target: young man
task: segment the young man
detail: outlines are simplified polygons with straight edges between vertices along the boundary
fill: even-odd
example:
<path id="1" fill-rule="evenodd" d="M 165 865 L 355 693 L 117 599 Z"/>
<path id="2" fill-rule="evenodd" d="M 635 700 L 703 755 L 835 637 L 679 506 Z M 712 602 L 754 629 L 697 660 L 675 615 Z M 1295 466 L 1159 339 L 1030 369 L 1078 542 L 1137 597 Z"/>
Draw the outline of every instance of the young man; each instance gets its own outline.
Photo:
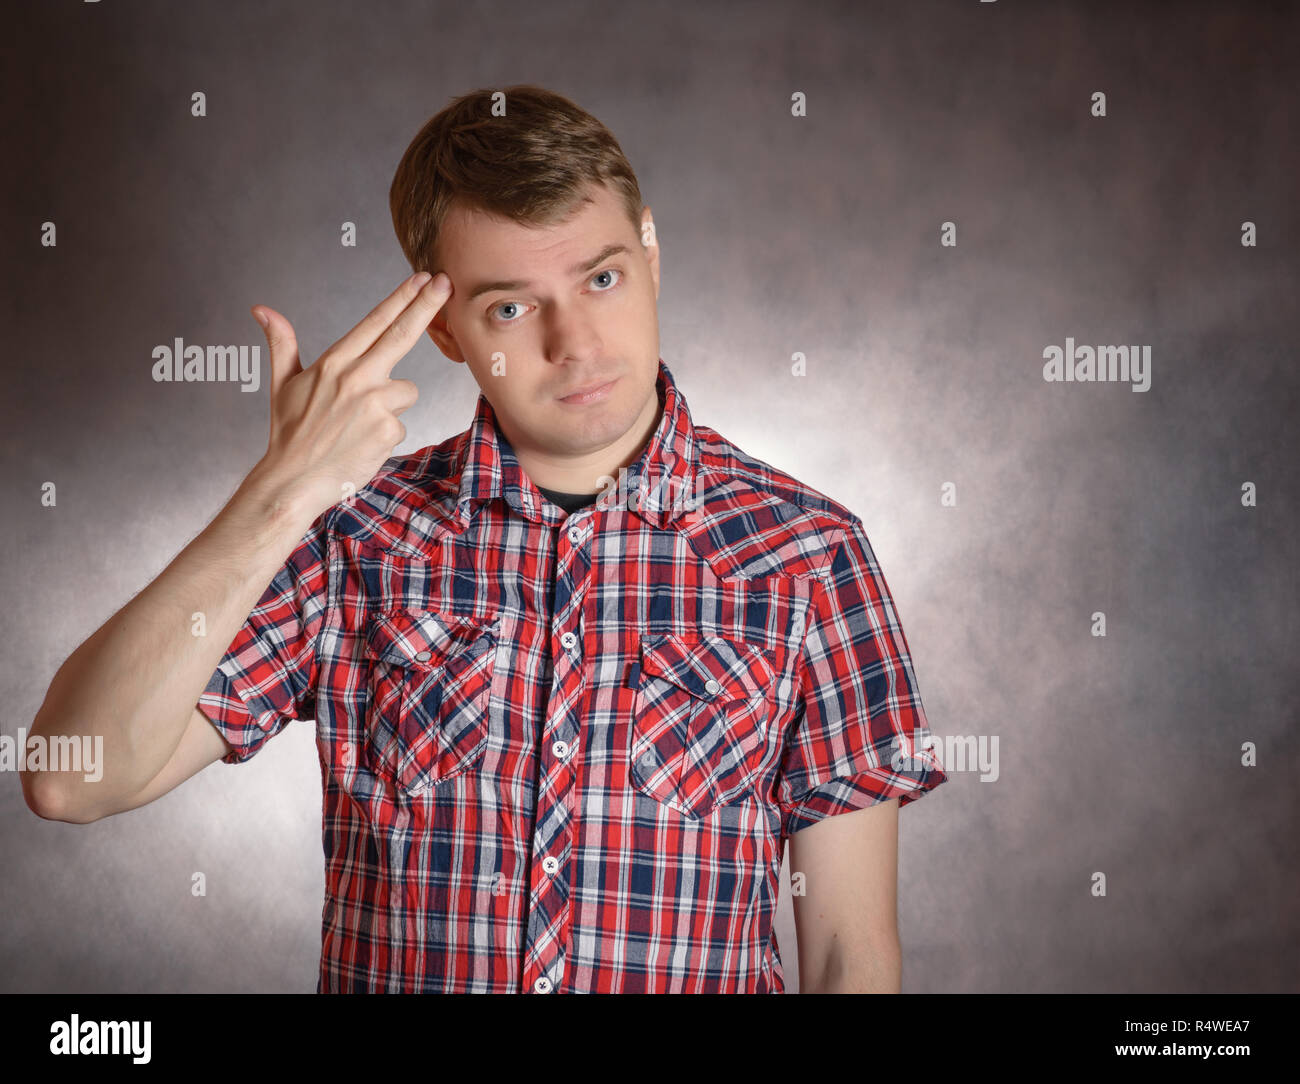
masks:
<path id="1" fill-rule="evenodd" d="M 861 524 L 848 510 L 694 423 L 675 379 L 658 355 L 659 249 L 650 212 L 614 136 L 571 102 L 534 86 L 462 96 L 427 123 L 401 160 L 390 194 L 395 228 L 411 266 L 439 273 L 411 278 L 317 362 L 303 370 L 288 320 L 261 306 L 271 353 L 272 433 L 267 453 L 213 524 L 59 670 L 33 732 L 106 735 L 104 778 L 96 785 L 51 774 L 25 774 L 27 800 L 40 815 L 82 823 L 150 802 L 214 760 L 244 762 L 293 719 L 315 719 L 323 786 L 326 884 L 319 991 L 781 992 L 785 980 L 772 926 L 784 840 L 805 892 L 794 896 L 803 991 L 897 991 L 901 982 L 896 910 L 897 810 L 942 783 L 902 629 Z M 415 400 L 415 386 L 387 375 L 425 330 L 450 360 L 467 365 L 482 392 L 469 430 L 413 454 L 385 459 L 406 432 L 396 416 Z M 205 613 L 209 636 L 190 636 L 193 612 Z"/>

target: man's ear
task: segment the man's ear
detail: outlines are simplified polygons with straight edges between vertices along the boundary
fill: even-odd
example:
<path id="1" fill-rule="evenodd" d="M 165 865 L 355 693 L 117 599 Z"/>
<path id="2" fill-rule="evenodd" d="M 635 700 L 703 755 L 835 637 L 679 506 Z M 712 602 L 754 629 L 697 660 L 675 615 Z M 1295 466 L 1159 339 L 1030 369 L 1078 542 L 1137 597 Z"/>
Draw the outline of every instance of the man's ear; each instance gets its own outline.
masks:
<path id="1" fill-rule="evenodd" d="M 449 327 L 446 322 L 444 306 L 435 316 L 427 329 L 428 334 L 438 348 L 446 357 L 455 362 L 464 363 L 464 358 Z"/>
<path id="2" fill-rule="evenodd" d="M 650 205 L 644 205 L 642 213 L 642 231 L 643 245 L 653 280 L 656 299 L 660 296 L 660 253 L 657 232 L 654 227 Z M 645 244 L 646 238 L 651 243 Z"/>

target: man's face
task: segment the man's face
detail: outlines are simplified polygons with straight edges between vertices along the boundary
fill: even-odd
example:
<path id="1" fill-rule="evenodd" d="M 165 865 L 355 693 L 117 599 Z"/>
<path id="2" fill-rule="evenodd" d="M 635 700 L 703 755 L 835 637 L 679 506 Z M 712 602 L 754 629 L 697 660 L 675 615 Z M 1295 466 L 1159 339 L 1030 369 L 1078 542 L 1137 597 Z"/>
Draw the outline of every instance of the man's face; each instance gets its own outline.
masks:
<path id="1" fill-rule="evenodd" d="M 440 268 L 451 280 L 453 293 L 428 329 L 445 356 L 468 365 L 526 472 L 542 487 L 589 493 L 599 489 L 597 478 L 633 461 L 657 424 L 659 260 L 652 230 L 645 245 L 611 188 L 593 185 L 587 191 L 593 198 L 562 223 L 539 230 L 458 206 L 447 216 L 439 241 Z M 597 397 L 584 401 L 572 398 L 573 392 L 608 383 Z M 643 225 L 652 221 L 648 206 L 642 212 Z"/>

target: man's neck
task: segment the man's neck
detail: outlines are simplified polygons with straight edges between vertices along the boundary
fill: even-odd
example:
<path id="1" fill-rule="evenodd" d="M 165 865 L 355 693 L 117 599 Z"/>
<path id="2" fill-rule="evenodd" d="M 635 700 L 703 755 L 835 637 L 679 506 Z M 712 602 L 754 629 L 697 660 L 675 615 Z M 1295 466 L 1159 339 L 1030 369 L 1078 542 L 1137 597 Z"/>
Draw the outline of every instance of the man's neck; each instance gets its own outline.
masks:
<path id="1" fill-rule="evenodd" d="M 616 477 L 619 469 L 636 461 L 652 438 L 662 416 L 662 408 L 656 395 L 650 402 L 653 408 L 616 444 L 585 457 L 561 459 L 512 446 L 522 469 L 538 487 L 571 494 L 590 494 L 601 490 L 601 477 Z"/>

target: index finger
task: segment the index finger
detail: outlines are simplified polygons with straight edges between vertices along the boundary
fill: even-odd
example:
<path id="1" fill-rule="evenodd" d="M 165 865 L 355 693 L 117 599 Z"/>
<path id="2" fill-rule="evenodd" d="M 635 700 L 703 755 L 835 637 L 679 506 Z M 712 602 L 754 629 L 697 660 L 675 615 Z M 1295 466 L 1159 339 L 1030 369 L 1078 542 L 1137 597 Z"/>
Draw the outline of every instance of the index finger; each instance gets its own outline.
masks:
<path id="1" fill-rule="evenodd" d="M 413 347 L 452 294 L 452 284 L 445 272 L 440 272 L 415 292 L 407 305 L 393 317 L 362 356 L 359 364 L 388 375 L 395 366 Z"/>
<path id="2" fill-rule="evenodd" d="M 432 277 L 426 270 L 410 276 L 374 308 L 331 348 L 349 360 L 356 359 L 366 352 L 419 293 Z"/>

